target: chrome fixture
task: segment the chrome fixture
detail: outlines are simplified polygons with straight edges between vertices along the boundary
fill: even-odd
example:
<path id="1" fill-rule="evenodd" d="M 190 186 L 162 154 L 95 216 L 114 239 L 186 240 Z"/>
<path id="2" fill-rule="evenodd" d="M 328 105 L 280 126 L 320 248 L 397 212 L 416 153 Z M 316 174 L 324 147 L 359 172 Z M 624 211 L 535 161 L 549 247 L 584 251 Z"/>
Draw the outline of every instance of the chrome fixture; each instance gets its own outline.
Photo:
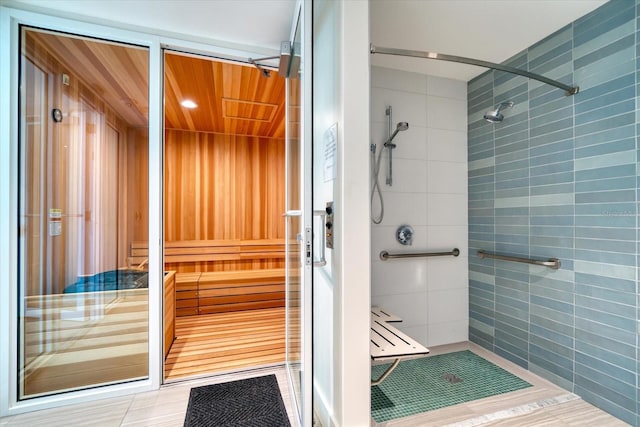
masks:
<path id="1" fill-rule="evenodd" d="M 408 130 L 409 126 L 408 122 L 398 122 L 396 128 L 393 133 L 389 138 L 387 142 L 383 143 L 386 148 L 396 148 L 396 144 L 394 144 L 391 142 L 395 137 L 399 131 L 404 131 Z"/>
<path id="2" fill-rule="evenodd" d="M 496 106 L 494 110 L 487 111 L 484 115 L 484 119 L 491 123 L 496 123 L 500 122 L 505 118 L 501 112 L 503 110 L 514 106 L 514 101 L 505 101 L 507 102 L 502 102 Z"/>
<path id="3" fill-rule="evenodd" d="M 271 70 L 267 68 L 275 69 L 275 67 L 258 63 L 258 61 L 263 61 L 279 59 L 277 70 L 280 76 L 287 78 L 296 76 L 298 71 L 299 63 L 299 52 L 296 51 L 296 47 L 289 41 L 282 41 L 280 48 L 280 55 L 258 58 L 247 58 L 248 62 L 257 68 L 261 73 L 263 77 L 269 78 Z"/>
<path id="4" fill-rule="evenodd" d="M 392 150 L 396 148 L 396 144 L 391 143 L 393 140 L 400 131 L 404 131 L 408 130 L 409 126 L 408 122 L 401 122 L 397 123 L 395 130 L 391 134 L 392 122 L 392 107 L 388 106 L 386 110 L 386 114 L 388 117 L 388 128 L 389 136 L 387 140 L 384 144 L 384 147 L 389 149 L 389 153 L 388 173 L 386 183 L 389 187 L 393 185 L 392 168 Z"/>
<path id="5" fill-rule="evenodd" d="M 564 90 L 566 96 L 578 94 L 579 90 L 579 86 L 570 86 L 535 73 L 509 66 L 486 61 L 463 57 L 432 52 L 380 47 L 370 44 L 370 54 L 382 54 L 403 56 L 430 59 L 461 63 L 493 69 L 519 75 L 551 85 Z"/>
<path id="6" fill-rule="evenodd" d="M 486 258 L 489 259 L 493 259 L 516 262 L 529 264 L 543 266 L 556 270 L 560 269 L 561 265 L 561 261 L 557 258 L 551 258 L 544 260 L 535 259 L 519 257 L 488 253 L 483 250 L 477 250 L 477 256 L 482 259 Z"/>
<path id="7" fill-rule="evenodd" d="M 433 257 L 448 256 L 452 256 L 456 257 L 460 255 L 460 251 L 458 248 L 454 248 L 450 251 L 442 252 L 428 252 L 406 253 L 397 253 L 393 254 L 386 251 L 381 251 L 379 255 L 380 259 L 384 261 L 389 260 L 387 259 L 406 258 Z"/>
<path id="8" fill-rule="evenodd" d="M 405 245 L 412 245 L 413 241 L 414 229 L 409 225 L 401 225 L 396 232 L 396 239 L 400 244 Z"/>
<path id="9" fill-rule="evenodd" d="M 388 131 L 389 135 L 382 148 L 379 152 L 376 159 L 377 144 L 370 144 L 371 160 L 372 185 L 370 201 L 371 209 L 373 212 L 373 203 L 376 191 L 380 202 L 380 213 L 376 216 L 371 212 L 370 217 L 374 224 L 380 224 L 384 217 L 384 203 L 379 183 L 379 176 L 380 164 L 383 150 L 387 147 L 389 154 L 388 175 L 386 181 L 387 185 L 392 186 L 392 150 L 398 146 L 392 142 L 399 132 L 408 130 L 409 126 L 408 122 L 401 122 L 397 123 L 395 130 L 391 133 L 392 125 L 392 106 L 386 107 L 386 114 L 388 118 Z"/>

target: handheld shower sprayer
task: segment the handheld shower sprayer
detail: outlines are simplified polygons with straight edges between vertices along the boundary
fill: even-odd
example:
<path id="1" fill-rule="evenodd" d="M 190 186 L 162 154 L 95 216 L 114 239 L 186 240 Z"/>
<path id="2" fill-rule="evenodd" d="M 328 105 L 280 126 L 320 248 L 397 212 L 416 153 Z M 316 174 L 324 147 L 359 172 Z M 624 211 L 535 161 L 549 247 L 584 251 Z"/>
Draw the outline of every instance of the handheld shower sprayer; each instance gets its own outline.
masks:
<path id="1" fill-rule="evenodd" d="M 392 155 L 393 149 L 397 147 L 392 141 L 400 131 L 405 131 L 409 129 L 409 122 L 398 122 L 393 132 L 391 132 L 392 120 L 391 114 L 393 109 L 389 105 L 386 109 L 386 114 L 388 117 L 388 124 L 389 136 L 383 145 L 376 159 L 376 144 L 370 144 L 371 158 L 371 171 L 373 179 L 371 194 L 371 210 L 373 210 L 373 205 L 374 197 L 377 192 L 380 203 L 380 213 L 376 216 L 371 212 L 371 220 L 376 224 L 380 224 L 384 216 L 384 203 L 379 183 L 379 173 L 382 154 L 385 148 L 389 149 L 388 154 L 389 160 L 386 184 L 392 186 Z"/>
<path id="2" fill-rule="evenodd" d="M 384 144 L 384 147 L 394 149 L 392 148 L 396 148 L 396 144 L 393 144 L 392 141 L 400 131 L 404 131 L 408 130 L 409 126 L 408 122 L 398 122 L 395 130 Z"/>

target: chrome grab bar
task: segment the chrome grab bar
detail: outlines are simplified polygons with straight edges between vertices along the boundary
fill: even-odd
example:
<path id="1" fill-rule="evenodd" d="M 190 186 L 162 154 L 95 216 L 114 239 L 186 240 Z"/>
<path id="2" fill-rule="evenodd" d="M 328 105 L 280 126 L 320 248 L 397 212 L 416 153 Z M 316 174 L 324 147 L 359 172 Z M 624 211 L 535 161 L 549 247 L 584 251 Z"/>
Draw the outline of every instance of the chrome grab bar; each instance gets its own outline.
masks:
<path id="1" fill-rule="evenodd" d="M 386 251 L 381 251 L 379 255 L 381 260 L 385 261 L 385 260 L 397 258 L 407 258 L 426 257 L 449 256 L 459 256 L 460 252 L 459 248 L 455 248 L 451 251 L 445 252 L 430 252 L 408 253 L 399 253 L 393 254 Z"/>
<path id="2" fill-rule="evenodd" d="M 493 259 L 523 263 L 542 266 L 548 267 L 552 269 L 557 270 L 561 267 L 561 261 L 557 258 L 550 258 L 546 260 L 539 260 L 527 258 L 518 257 L 495 254 L 488 253 L 483 250 L 477 250 L 477 256 L 482 259 L 486 258 L 489 259 Z"/>

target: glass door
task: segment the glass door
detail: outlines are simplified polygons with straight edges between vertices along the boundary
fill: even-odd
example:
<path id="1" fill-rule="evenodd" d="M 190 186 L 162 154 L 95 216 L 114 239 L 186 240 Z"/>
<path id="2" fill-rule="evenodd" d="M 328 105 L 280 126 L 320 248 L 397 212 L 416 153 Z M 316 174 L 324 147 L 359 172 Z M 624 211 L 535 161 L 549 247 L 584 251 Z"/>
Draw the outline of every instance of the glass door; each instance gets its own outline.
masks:
<path id="1" fill-rule="evenodd" d="M 310 57 L 305 48 L 306 33 L 304 20 L 305 14 L 311 12 L 305 10 L 305 2 L 301 2 L 292 32 L 291 55 L 288 72 L 286 101 L 287 105 L 286 166 L 286 223 L 285 227 L 286 241 L 285 247 L 286 253 L 286 365 L 299 424 L 306 426 L 312 424 L 312 368 L 311 364 L 312 340 L 312 315 L 311 311 L 312 275 L 311 182 L 311 158 L 310 117 L 310 90 Z"/>
<path id="2" fill-rule="evenodd" d="M 140 379 L 149 378 L 149 298 L 147 262 L 137 262 L 131 248 L 148 247 L 149 219 L 148 199 L 149 101 L 149 49 L 22 26 L 20 30 L 19 157 L 18 219 L 18 400 Z"/>

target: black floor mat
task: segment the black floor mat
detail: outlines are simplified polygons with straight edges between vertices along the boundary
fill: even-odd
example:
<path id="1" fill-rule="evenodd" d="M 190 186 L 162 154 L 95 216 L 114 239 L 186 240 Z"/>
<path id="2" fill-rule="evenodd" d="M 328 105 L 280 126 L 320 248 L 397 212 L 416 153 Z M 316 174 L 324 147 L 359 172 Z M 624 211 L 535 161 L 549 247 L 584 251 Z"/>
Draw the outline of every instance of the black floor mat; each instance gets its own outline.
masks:
<path id="1" fill-rule="evenodd" d="M 185 427 L 207 427 L 211 426 L 222 427 L 242 426 L 247 427 L 291 427 L 288 418 L 275 375 L 269 375 L 230 382 L 199 387 L 191 389 L 187 411 L 184 424 Z"/>

